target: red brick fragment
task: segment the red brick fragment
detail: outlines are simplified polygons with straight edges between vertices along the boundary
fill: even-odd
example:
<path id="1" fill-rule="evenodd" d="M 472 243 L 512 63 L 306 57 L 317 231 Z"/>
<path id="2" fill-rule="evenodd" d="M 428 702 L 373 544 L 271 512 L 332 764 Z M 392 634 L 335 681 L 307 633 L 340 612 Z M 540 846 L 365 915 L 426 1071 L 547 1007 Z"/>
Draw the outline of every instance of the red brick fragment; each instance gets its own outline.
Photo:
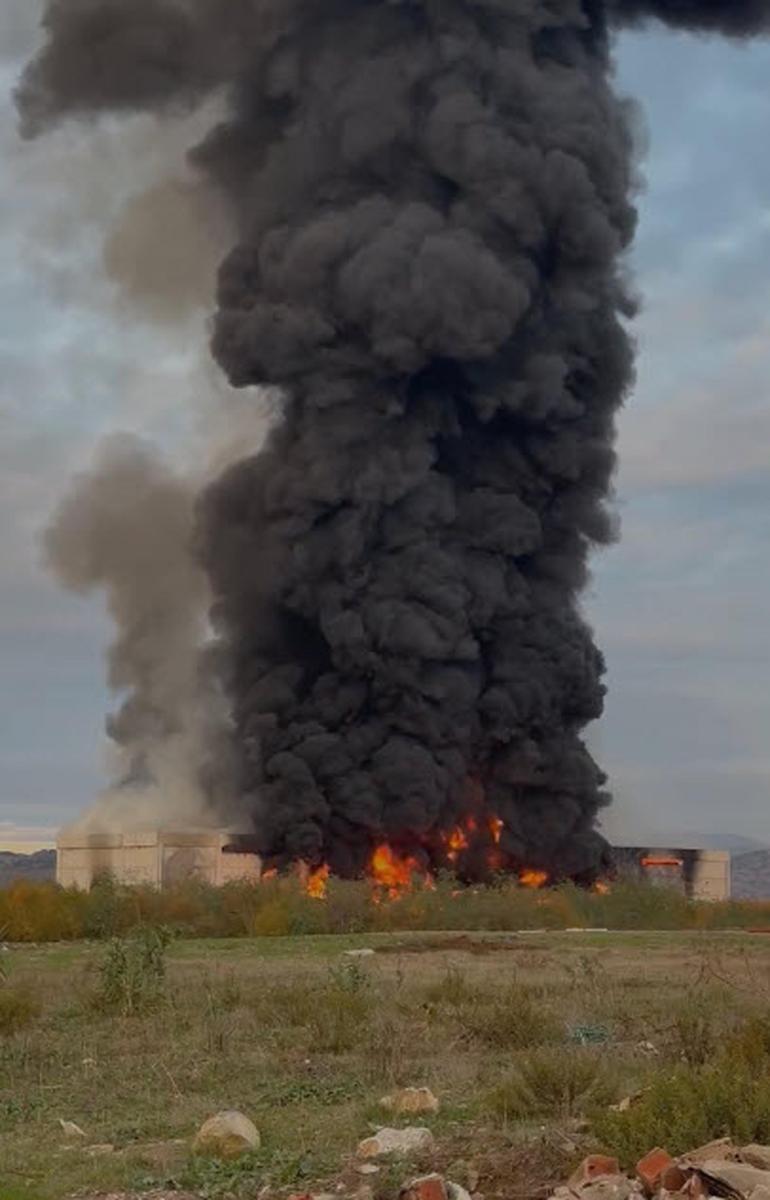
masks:
<path id="1" fill-rule="evenodd" d="M 636 1170 L 637 1176 L 642 1184 L 645 1191 L 648 1195 L 652 1195 L 660 1188 L 662 1175 L 665 1170 L 676 1165 L 674 1159 L 665 1149 L 658 1147 L 652 1150 L 637 1163 Z"/>
<path id="2" fill-rule="evenodd" d="M 660 1181 L 660 1186 L 670 1192 L 679 1192 L 684 1188 L 690 1176 L 691 1172 L 685 1170 L 675 1163 L 672 1165 L 668 1166 L 661 1172 Z"/>
<path id="3" fill-rule="evenodd" d="M 600 1177 L 616 1175 L 620 1173 L 619 1159 L 601 1154 L 594 1154 L 585 1158 L 569 1180 L 569 1187 L 579 1187 L 591 1182 Z"/>
<path id="4" fill-rule="evenodd" d="M 445 1182 L 442 1176 L 438 1174 L 431 1174 L 413 1179 L 403 1186 L 400 1193 L 400 1200 L 447 1200 L 447 1192 Z"/>

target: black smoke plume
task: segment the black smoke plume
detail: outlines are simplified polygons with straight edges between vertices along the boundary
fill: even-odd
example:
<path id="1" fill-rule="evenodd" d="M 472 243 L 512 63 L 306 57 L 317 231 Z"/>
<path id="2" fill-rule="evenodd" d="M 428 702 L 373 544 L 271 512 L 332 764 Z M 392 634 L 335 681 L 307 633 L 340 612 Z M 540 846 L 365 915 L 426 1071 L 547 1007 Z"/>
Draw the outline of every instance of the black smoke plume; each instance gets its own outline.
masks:
<path id="1" fill-rule="evenodd" d="M 443 839 L 457 823 L 504 822 L 495 862 L 575 876 L 598 868 L 605 848 L 594 827 L 605 784 L 580 735 L 603 707 L 603 662 L 579 609 L 589 550 L 613 536 L 606 503 L 614 467 L 614 418 L 632 379 L 632 352 L 620 318 L 631 313 L 622 260 L 634 232 L 632 140 L 628 107 L 613 93 L 607 27 L 656 18 L 680 27 L 746 35 L 767 25 L 769 6 L 756 0 L 180 0 L 48 0 L 46 45 L 21 82 L 19 104 L 29 134 L 69 113 L 189 107 L 213 90 L 226 87 L 230 114 L 191 156 L 232 202 L 240 240 L 221 267 L 213 351 L 233 385 L 269 384 L 283 389 L 282 413 L 263 452 L 232 467 L 200 498 L 198 544 L 215 595 L 214 618 L 227 652 L 243 806 L 268 857 L 330 863 L 341 874 L 359 873 L 378 842 L 441 862 Z"/>

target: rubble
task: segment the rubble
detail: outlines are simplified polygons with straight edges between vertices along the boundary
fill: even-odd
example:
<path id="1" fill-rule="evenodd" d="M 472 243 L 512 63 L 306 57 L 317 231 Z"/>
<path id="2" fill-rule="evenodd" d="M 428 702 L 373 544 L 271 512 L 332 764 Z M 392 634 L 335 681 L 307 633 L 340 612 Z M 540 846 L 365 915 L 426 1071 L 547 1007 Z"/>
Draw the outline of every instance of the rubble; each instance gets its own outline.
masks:
<path id="1" fill-rule="evenodd" d="M 192 1147 L 194 1153 L 226 1159 L 236 1158 L 245 1153 L 258 1149 L 261 1143 L 260 1134 L 250 1119 L 240 1112 L 233 1110 L 220 1112 L 206 1121 L 195 1136 Z"/>
<path id="2" fill-rule="evenodd" d="M 443 1177 L 435 1173 L 415 1178 L 402 1186 L 399 1193 L 399 1200 L 448 1200 L 447 1188 Z"/>
<path id="3" fill-rule="evenodd" d="M 630 1196 L 643 1194 L 650 1200 L 718 1200 L 770 1200 L 770 1146 L 751 1144 L 741 1148 L 726 1137 L 694 1149 L 676 1160 L 664 1147 L 654 1147 L 637 1163 L 633 1175 L 622 1174 L 617 1159 L 601 1154 L 595 1154 L 585 1158 L 566 1184 L 555 1190 L 550 1200 L 629 1200 Z"/>
<path id="4" fill-rule="evenodd" d="M 397 1129 L 384 1127 L 378 1130 L 376 1134 L 363 1140 L 359 1145 L 357 1151 L 358 1157 L 366 1159 L 388 1154 L 407 1155 L 433 1149 L 433 1135 L 429 1129 L 422 1127 L 409 1127 Z"/>

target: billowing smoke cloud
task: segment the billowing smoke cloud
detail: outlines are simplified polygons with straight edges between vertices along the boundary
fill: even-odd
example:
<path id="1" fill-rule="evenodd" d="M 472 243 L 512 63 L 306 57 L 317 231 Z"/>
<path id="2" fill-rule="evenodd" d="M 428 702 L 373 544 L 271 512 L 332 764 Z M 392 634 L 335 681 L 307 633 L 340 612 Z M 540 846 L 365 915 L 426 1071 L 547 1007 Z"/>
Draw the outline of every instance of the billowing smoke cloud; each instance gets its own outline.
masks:
<path id="1" fill-rule="evenodd" d="M 500 861 L 573 874 L 594 870 L 605 852 L 594 826 L 605 780 L 581 741 L 582 729 L 603 711 L 603 662 L 578 608 L 589 550 L 613 536 L 606 503 L 614 465 L 614 416 L 631 382 L 631 349 L 620 319 L 631 312 L 621 261 L 634 231 L 632 145 L 628 108 L 612 92 L 606 26 L 657 17 L 674 25 L 744 35 L 765 27 L 769 8 L 752 0 L 445 0 L 75 0 L 48 0 L 47 44 L 22 81 L 18 101 L 29 133 L 67 114 L 147 108 L 175 112 L 226 86 L 228 113 L 192 157 L 230 200 L 239 225 L 238 242 L 221 267 L 213 352 L 234 385 L 269 384 L 283 390 L 282 414 L 263 452 L 230 468 L 199 500 L 197 544 L 214 593 L 213 615 L 229 664 L 230 697 L 239 753 L 239 794 L 267 855 L 329 862 L 340 873 L 357 873 L 381 839 L 440 860 L 442 836 L 463 816 L 501 818 Z"/>
<path id="2" fill-rule="evenodd" d="M 118 633 L 109 655 L 109 685 L 124 698 L 119 711 L 108 720 L 108 733 L 118 749 L 116 785 L 87 818 L 94 826 L 162 823 L 177 820 L 199 822 L 223 813 L 232 791 L 232 778 L 227 776 L 228 740 L 226 714 L 205 646 L 209 589 L 204 575 L 190 553 L 193 524 L 193 493 L 189 486 L 166 467 L 155 451 L 139 440 L 125 435 L 109 439 L 101 449 L 93 469 L 75 479 L 44 539 L 48 561 L 66 587 L 79 591 L 103 590 Z"/>

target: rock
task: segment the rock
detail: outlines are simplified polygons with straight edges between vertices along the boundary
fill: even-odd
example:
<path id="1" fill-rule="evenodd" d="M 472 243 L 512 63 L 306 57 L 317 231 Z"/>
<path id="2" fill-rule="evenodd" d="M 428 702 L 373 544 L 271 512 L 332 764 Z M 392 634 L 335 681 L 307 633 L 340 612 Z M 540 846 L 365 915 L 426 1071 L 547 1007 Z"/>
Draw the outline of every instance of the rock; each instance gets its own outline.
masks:
<path id="1" fill-rule="evenodd" d="M 584 1184 L 577 1190 L 581 1200 L 628 1200 L 636 1191 L 635 1182 L 622 1174 L 601 1176 L 592 1182 Z M 574 1200 L 574 1191 L 572 1195 Z"/>
<path id="2" fill-rule="evenodd" d="M 380 1105 L 384 1108 L 397 1114 L 434 1113 L 439 1112 L 440 1102 L 428 1087 L 406 1087 L 381 1098 Z"/>
<path id="3" fill-rule="evenodd" d="M 399 1200 L 448 1200 L 447 1188 L 444 1180 L 441 1175 L 435 1173 L 415 1178 L 401 1187 L 399 1194 Z"/>
<path id="4" fill-rule="evenodd" d="M 104 1143 L 106 1144 L 95 1144 L 85 1147 L 85 1153 L 91 1157 L 100 1157 L 107 1156 L 115 1152 L 115 1148 L 113 1144 Z"/>
<path id="5" fill-rule="evenodd" d="M 250 1151 L 257 1150 L 261 1143 L 260 1134 L 249 1118 L 236 1110 L 227 1110 L 217 1114 L 206 1121 L 195 1136 L 192 1147 L 193 1153 L 226 1159 L 232 1159 Z"/>
<path id="6" fill-rule="evenodd" d="M 363 948 L 359 949 L 350 949 L 343 952 L 343 956 L 351 958 L 361 958 L 373 956 L 375 954 L 375 950 L 371 948 Z"/>
<path id="7" fill-rule="evenodd" d="M 403 1129 L 381 1128 L 374 1136 L 364 1139 L 359 1145 L 357 1151 L 358 1157 L 366 1159 L 390 1154 L 399 1155 L 407 1155 L 433 1149 L 433 1135 L 429 1129 L 420 1127 L 408 1127 Z"/>
<path id="8" fill-rule="evenodd" d="M 369 1162 L 364 1162 L 359 1164 L 354 1168 L 359 1175 L 367 1176 L 379 1173 L 380 1169 L 376 1164 Z"/>
<path id="9" fill-rule="evenodd" d="M 740 1152 L 728 1136 L 711 1142 L 690 1151 L 679 1159 L 680 1166 L 698 1166 L 709 1160 L 730 1161 L 739 1161 Z"/>
<path id="10" fill-rule="evenodd" d="M 770 1187 L 770 1171 L 765 1170 L 745 1164 L 722 1160 L 707 1160 L 696 1168 L 709 1186 L 713 1180 L 746 1197 L 760 1186 Z M 721 1193 L 725 1188 L 708 1186 L 710 1192 Z"/>
<path id="11" fill-rule="evenodd" d="M 87 1135 L 80 1126 L 73 1122 L 59 1118 L 59 1124 L 64 1135 L 69 1139 L 86 1139 Z"/>
<path id="12" fill-rule="evenodd" d="M 447 1181 L 445 1186 L 448 1198 L 448 1200 L 471 1200 L 470 1194 L 463 1186 L 451 1181 Z"/>
<path id="13" fill-rule="evenodd" d="M 761 1169 L 770 1170 L 770 1146 L 766 1146 L 758 1144 L 751 1144 L 741 1148 L 739 1152 L 741 1161 L 750 1165 Z"/>
<path id="14" fill-rule="evenodd" d="M 619 1159 L 600 1154 L 593 1154 L 584 1159 L 568 1181 L 568 1188 L 582 1187 L 602 1176 L 617 1176 L 620 1172 Z"/>
<path id="15" fill-rule="evenodd" d="M 660 1187 L 662 1174 L 666 1169 L 675 1165 L 674 1159 L 665 1149 L 657 1147 L 646 1154 L 636 1165 L 636 1173 L 647 1195 L 653 1195 Z"/>

